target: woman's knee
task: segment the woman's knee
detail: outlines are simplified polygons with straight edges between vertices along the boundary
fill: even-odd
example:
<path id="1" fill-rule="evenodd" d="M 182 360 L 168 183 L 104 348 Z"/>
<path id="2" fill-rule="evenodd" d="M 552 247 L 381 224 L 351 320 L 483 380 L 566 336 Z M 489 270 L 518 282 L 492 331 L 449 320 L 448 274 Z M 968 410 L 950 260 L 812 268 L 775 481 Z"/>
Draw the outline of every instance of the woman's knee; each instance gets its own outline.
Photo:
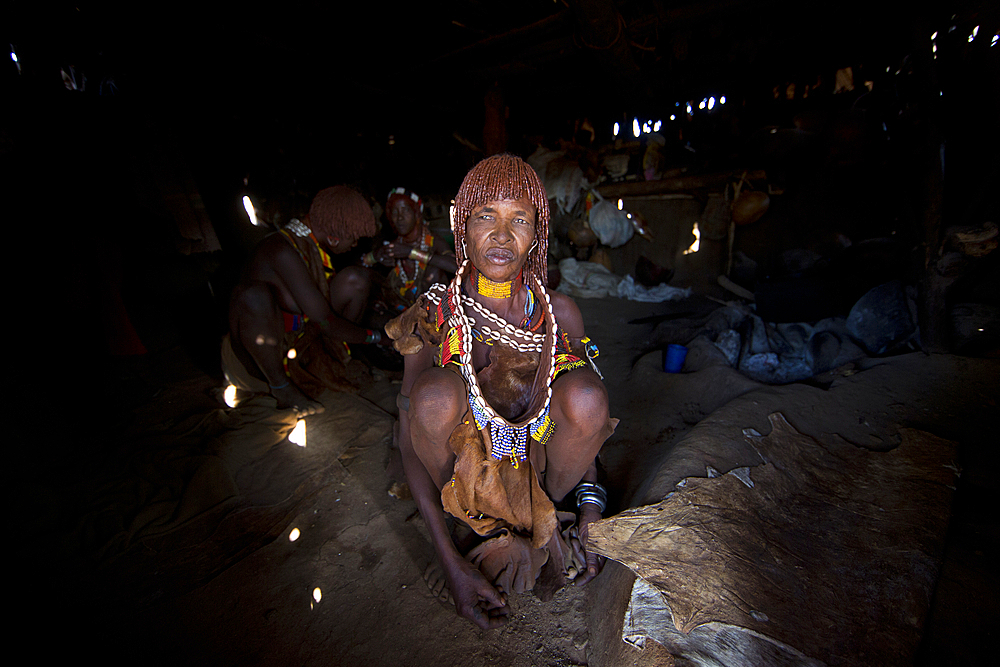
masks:
<path id="1" fill-rule="evenodd" d="M 584 432 L 595 431 L 604 427 L 608 419 L 608 396 L 606 388 L 598 376 L 588 369 L 580 369 L 562 378 L 563 382 L 553 386 L 553 402 L 565 420 Z"/>
<path id="2" fill-rule="evenodd" d="M 232 301 L 237 312 L 256 316 L 265 316 L 274 312 L 277 307 L 277 300 L 272 287 L 266 283 L 256 282 L 242 285 L 234 290 Z"/>
<path id="3" fill-rule="evenodd" d="M 343 269 L 338 272 L 334 279 L 336 285 L 349 292 L 354 293 L 367 293 L 371 285 L 370 270 L 361 267 L 351 266 Z"/>
<path id="4" fill-rule="evenodd" d="M 233 338 L 249 350 L 256 346 L 266 345 L 272 347 L 277 346 L 282 330 L 281 318 L 276 295 L 273 292 L 271 286 L 265 283 L 249 283 L 235 288 L 231 300 L 229 314 L 229 328 Z"/>
<path id="5" fill-rule="evenodd" d="M 464 382 L 456 374 L 441 368 L 431 368 L 424 371 L 414 383 L 410 393 L 410 405 L 409 416 L 411 423 L 415 422 L 429 434 L 444 432 L 449 434 L 468 408 Z"/>

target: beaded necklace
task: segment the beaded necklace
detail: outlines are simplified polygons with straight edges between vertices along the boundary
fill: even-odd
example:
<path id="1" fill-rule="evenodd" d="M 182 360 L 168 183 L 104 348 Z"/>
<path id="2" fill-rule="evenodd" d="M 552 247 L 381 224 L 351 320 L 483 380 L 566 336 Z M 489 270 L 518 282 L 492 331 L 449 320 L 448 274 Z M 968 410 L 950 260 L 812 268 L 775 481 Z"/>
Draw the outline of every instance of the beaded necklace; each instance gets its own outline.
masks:
<path id="1" fill-rule="evenodd" d="M 414 259 L 414 271 L 412 276 L 408 276 L 405 267 L 406 259 L 397 259 L 395 263 L 395 271 L 400 278 L 401 286 L 399 290 L 400 296 L 405 298 L 409 292 L 414 291 L 416 282 L 420 274 L 426 267 L 427 264 Z M 425 228 L 425 232 L 419 244 L 419 249 L 423 251 L 428 251 L 433 244 L 434 238 L 430 230 Z"/>
<path id="2" fill-rule="evenodd" d="M 514 280 L 500 283 L 487 279 L 473 264 L 472 271 L 476 290 L 480 295 L 498 299 L 511 298 L 525 286 L 522 280 L 523 271 L 519 271 Z M 472 333 L 477 341 L 491 346 L 496 339 L 520 351 L 541 351 L 540 343 L 544 336 L 539 335 L 532 338 L 537 345 L 525 347 L 512 341 L 499 330 L 495 330 L 483 323 L 478 329 L 473 328 Z M 520 331 L 485 307 L 465 294 L 463 285 L 462 301 L 463 305 L 470 306 L 483 316 L 509 333 L 516 335 Z M 524 316 L 520 323 L 520 330 L 528 329 L 535 312 L 535 297 L 531 289 L 526 289 Z M 530 330 L 535 331 L 544 321 L 543 315 Z M 518 284 L 516 291 L 511 286 Z"/>
<path id="3" fill-rule="evenodd" d="M 513 286 L 515 283 L 524 284 L 519 282 L 522 276 L 521 271 L 514 280 L 506 282 L 495 282 L 486 277 L 473 266 L 472 272 L 475 278 L 476 290 L 480 295 L 496 299 L 504 299 L 512 297 L 514 293 Z"/>
<path id="4" fill-rule="evenodd" d="M 279 231 L 289 239 L 307 266 L 309 265 L 309 261 L 302 249 L 295 243 L 292 235 L 301 238 L 308 238 L 313 241 L 318 251 L 328 279 L 332 277 L 334 270 L 330 255 L 324 250 L 309 227 L 296 218 L 292 218 L 286 226 Z"/>
<path id="5" fill-rule="evenodd" d="M 309 236 L 314 243 L 321 257 L 322 263 L 329 278 L 334 269 L 330 255 L 325 251 L 316 238 L 311 232 Z"/>
<path id="6" fill-rule="evenodd" d="M 544 335 L 521 331 L 522 336 L 542 336 L 542 358 L 539 362 L 546 364 L 545 398 L 543 404 L 532 416 L 516 425 L 499 415 L 485 400 L 472 361 L 472 324 L 464 309 L 461 291 L 463 280 L 469 269 L 470 263 L 467 258 L 459 269 L 446 294 L 451 311 L 449 323 L 457 338 L 456 347 L 459 357 L 461 372 L 469 388 L 469 403 L 480 432 L 488 426 L 491 442 L 491 456 L 497 461 L 509 458 L 513 467 L 518 468 L 519 462 L 527 459 L 527 446 L 529 436 L 544 445 L 555 430 L 555 425 L 548 416 L 552 394 L 551 386 L 555 370 L 555 348 L 558 330 L 549 296 L 539 281 L 533 275 L 534 287 L 544 299 L 546 308 L 544 316 L 549 322 L 549 332 Z M 499 320 L 516 335 L 518 330 L 470 298 L 474 304 L 473 308 L 495 322 Z"/>
<path id="7" fill-rule="evenodd" d="M 492 346 L 495 340 L 521 352 L 529 351 L 540 352 L 545 336 L 527 329 L 534 314 L 536 302 L 532 291 L 528 289 L 525 301 L 525 313 L 519 328 L 508 322 L 475 300 L 463 293 L 461 297 L 463 306 L 470 307 L 476 312 L 497 328 L 495 329 L 485 322 L 472 329 L 473 337 L 478 341 Z M 539 319 L 534 328 L 538 329 L 545 318 L 543 314 Z M 522 339 L 521 341 L 512 339 L 511 336 Z"/>

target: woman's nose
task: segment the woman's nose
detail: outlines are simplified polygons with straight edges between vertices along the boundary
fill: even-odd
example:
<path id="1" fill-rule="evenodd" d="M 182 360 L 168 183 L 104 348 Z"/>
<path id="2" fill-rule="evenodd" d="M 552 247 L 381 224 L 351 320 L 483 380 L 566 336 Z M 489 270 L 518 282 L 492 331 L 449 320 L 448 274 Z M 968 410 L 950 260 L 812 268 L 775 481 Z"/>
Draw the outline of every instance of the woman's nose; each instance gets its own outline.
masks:
<path id="1" fill-rule="evenodd" d="M 512 236 L 509 223 L 499 219 L 497 223 L 494 227 L 491 234 L 497 241 L 505 242 L 513 237 Z"/>

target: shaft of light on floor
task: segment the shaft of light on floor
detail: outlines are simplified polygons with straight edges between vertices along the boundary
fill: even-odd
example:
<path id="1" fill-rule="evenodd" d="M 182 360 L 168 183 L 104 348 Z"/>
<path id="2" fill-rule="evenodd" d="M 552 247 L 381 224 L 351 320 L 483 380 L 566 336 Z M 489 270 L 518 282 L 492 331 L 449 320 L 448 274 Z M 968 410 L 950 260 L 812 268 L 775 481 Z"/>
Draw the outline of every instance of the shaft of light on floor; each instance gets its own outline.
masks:
<path id="1" fill-rule="evenodd" d="M 686 255 L 698 252 L 700 245 L 700 231 L 697 223 L 693 223 L 692 233 L 695 238 L 694 242 L 692 243 L 690 247 L 683 251 L 682 255 Z"/>
<path id="2" fill-rule="evenodd" d="M 306 447 L 306 425 L 304 420 L 300 419 L 294 428 L 288 436 L 288 440 L 292 443 L 302 447 Z"/>

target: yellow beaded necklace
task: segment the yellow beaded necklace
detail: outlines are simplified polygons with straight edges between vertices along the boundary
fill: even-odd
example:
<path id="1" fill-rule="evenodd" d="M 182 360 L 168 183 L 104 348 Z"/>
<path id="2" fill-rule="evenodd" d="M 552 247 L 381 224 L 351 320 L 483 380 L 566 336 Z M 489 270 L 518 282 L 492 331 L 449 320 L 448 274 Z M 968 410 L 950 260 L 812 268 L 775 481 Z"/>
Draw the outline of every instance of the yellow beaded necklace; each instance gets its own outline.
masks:
<path id="1" fill-rule="evenodd" d="M 513 294 L 513 285 L 520 280 L 521 276 L 520 272 L 514 280 L 506 282 L 495 282 L 489 279 L 473 267 L 476 275 L 476 289 L 479 294 L 490 298 L 503 299 L 510 298 Z"/>

